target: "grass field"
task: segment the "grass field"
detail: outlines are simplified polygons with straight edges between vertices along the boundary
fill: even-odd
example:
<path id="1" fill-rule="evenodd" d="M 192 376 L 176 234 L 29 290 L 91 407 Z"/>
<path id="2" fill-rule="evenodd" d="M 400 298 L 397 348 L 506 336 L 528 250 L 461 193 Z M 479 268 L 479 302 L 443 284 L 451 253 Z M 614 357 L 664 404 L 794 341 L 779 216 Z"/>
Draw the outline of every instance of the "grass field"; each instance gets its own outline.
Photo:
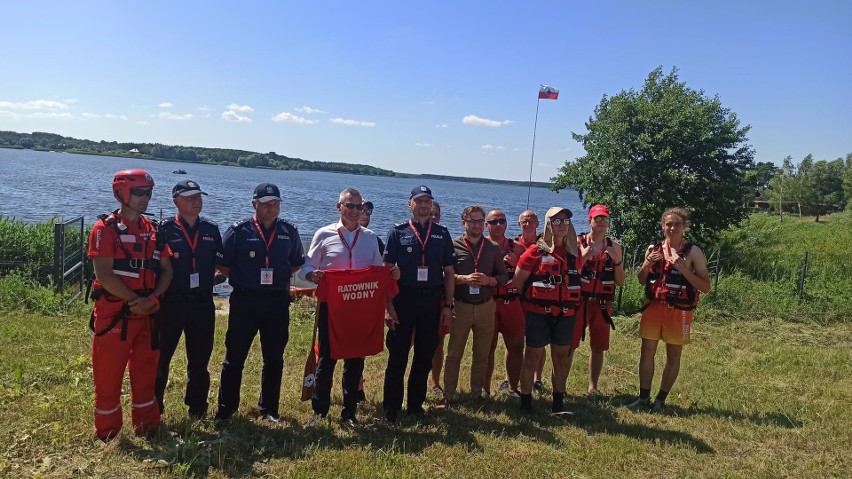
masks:
<path id="1" fill-rule="evenodd" d="M 536 401 L 537 414 L 527 420 L 517 414 L 517 401 L 500 395 L 491 403 L 470 402 L 451 412 L 434 413 L 420 422 L 403 416 L 398 424 L 390 427 L 379 420 L 384 354 L 367 360 L 367 403 L 358 411 L 363 423 L 355 430 L 342 429 L 334 419 L 310 431 L 300 427 L 311 415 L 309 404 L 298 401 L 301 373 L 311 333 L 310 304 L 294 305 L 290 344 L 287 348 L 280 424 L 272 425 L 255 420 L 260 361 L 257 341 L 246 366 L 241 413 L 225 425 L 187 420 L 182 402 L 185 374 L 182 345 L 176 354 L 162 431 L 150 438 L 138 438 L 129 433 L 129 398 L 125 398 L 125 434 L 105 446 L 94 440 L 92 426 L 92 385 L 86 317 L 81 313 L 61 318 L 27 314 L 0 313 L 0 476 L 5 477 L 416 477 L 452 478 L 467 477 L 849 477 L 852 459 L 852 325 L 840 323 L 823 326 L 766 320 L 735 321 L 724 324 L 696 321 L 693 344 L 686 348 L 681 376 L 669 398 L 667 414 L 634 413 L 622 406 L 637 393 L 638 319 L 620 317 L 602 379 L 603 399 L 591 400 L 580 394 L 585 391 L 587 348 L 581 348 L 569 381 L 569 408 L 577 414 L 566 420 L 549 416 L 549 394 Z M 223 354 L 224 316 L 220 316 L 211 368 L 214 400 Z M 330 417 L 340 414 L 340 392 L 336 389 Z"/>

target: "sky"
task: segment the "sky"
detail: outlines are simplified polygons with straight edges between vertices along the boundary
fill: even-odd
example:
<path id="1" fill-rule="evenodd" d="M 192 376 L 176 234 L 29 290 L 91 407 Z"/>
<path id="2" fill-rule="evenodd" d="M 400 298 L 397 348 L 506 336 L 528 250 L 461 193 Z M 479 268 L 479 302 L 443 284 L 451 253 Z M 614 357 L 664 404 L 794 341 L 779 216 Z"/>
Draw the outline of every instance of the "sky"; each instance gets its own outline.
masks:
<path id="1" fill-rule="evenodd" d="M 649 72 L 660 66 L 666 74 L 674 67 L 687 86 L 718 98 L 751 129 L 748 136 L 757 160 L 780 164 L 785 156 L 831 160 L 852 152 L 852 4 L 849 0 L 688 2 L 656 0 L 587 2 L 565 1 L 517 2 L 472 1 L 388 2 L 368 1 L 130 2 L 85 1 L 77 2 L 0 2 L 0 130 L 51 132 L 79 138 L 240 149 L 278 154 L 310 160 L 367 164 L 396 171 L 526 180 L 533 162 L 533 181 L 548 181 L 564 163 L 584 155 L 571 133 L 581 133 L 603 96 L 641 87 Z M 559 100 L 536 100 L 541 83 L 559 89 Z"/>

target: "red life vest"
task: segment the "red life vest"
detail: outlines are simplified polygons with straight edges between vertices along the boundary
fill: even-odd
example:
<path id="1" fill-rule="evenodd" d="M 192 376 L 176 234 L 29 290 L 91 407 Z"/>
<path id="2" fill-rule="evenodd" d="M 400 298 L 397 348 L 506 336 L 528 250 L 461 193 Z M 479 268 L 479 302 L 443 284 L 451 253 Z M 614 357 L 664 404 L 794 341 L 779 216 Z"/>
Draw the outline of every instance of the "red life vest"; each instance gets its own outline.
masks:
<path id="1" fill-rule="evenodd" d="M 506 303 L 513 301 L 520 297 L 519 289 L 513 284 L 510 286 L 504 286 L 496 287 L 494 291 L 493 298 L 496 300 L 502 300 Z M 511 238 L 506 238 L 508 249 L 502 252 L 504 255 L 513 251 L 515 243 Z M 511 281 L 514 275 L 514 269 L 507 262 L 506 264 L 509 281 Z"/>
<path id="2" fill-rule="evenodd" d="M 528 304 L 526 310 L 531 312 L 556 316 L 571 316 L 579 303 L 581 296 L 580 274 L 576 267 L 577 259 L 574 255 L 567 253 L 565 259 L 538 248 L 542 258 L 537 268 L 529 277 L 524 285 L 523 300 Z"/>
<path id="3" fill-rule="evenodd" d="M 603 247 L 597 258 L 587 260 L 583 265 L 581 272 L 581 284 L 583 297 L 597 298 L 603 300 L 611 301 L 613 299 L 615 290 L 615 276 L 613 262 Z M 588 246 L 588 235 L 583 235 L 580 239 L 581 245 L 584 247 Z M 613 243 L 610 238 L 606 238 L 606 246 L 611 247 Z"/>
<path id="4" fill-rule="evenodd" d="M 135 291 L 152 291 L 156 285 L 156 278 L 160 269 L 160 252 L 162 248 L 157 245 L 155 224 L 141 215 L 138 226 L 125 224 L 122 218 L 115 212 L 109 215 L 101 215 L 92 232 L 92 239 L 94 243 L 90 240 L 89 257 L 98 256 L 98 251 L 102 248 L 111 246 L 99 244 L 104 231 L 107 227 L 114 233 L 116 244 L 112 252 L 113 264 L 112 271 L 121 278 L 129 288 Z M 96 278 L 93 284 L 93 300 L 108 293 Z"/>
<path id="5" fill-rule="evenodd" d="M 699 293 L 689 281 L 676 269 L 669 263 L 662 259 L 651 265 L 645 286 L 646 306 L 655 300 L 667 302 L 670 307 L 677 309 L 691 311 L 696 309 L 699 299 Z M 685 239 L 677 251 L 678 256 L 685 258 L 692 248 L 692 244 Z M 652 251 L 663 251 L 663 244 L 658 242 L 653 247 Z"/>

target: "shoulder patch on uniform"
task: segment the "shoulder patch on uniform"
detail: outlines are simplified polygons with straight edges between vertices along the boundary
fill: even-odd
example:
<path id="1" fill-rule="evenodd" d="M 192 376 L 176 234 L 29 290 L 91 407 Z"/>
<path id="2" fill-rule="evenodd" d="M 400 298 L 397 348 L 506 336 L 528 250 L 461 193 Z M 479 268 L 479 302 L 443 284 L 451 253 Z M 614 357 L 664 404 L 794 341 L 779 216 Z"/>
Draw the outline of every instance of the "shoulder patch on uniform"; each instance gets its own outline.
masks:
<path id="1" fill-rule="evenodd" d="M 201 217 L 199 218 L 201 222 L 207 223 L 218 228 L 218 224 L 204 217 Z"/>
<path id="2" fill-rule="evenodd" d="M 172 217 L 170 217 L 165 219 L 160 222 L 159 223 L 160 226 L 165 226 L 170 223 L 174 223 L 175 221 L 176 220 Z"/>
<path id="3" fill-rule="evenodd" d="M 247 218 L 245 219 L 239 220 L 235 222 L 232 224 L 232 228 L 236 228 L 252 220 L 250 219 L 252 218 Z"/>
<path id="4" fill-rule="evenodd" d="M 408 221 L 406 221 L 394 225 L 393 228 L 396 229 L 406 227 L 409 225 Z"/>

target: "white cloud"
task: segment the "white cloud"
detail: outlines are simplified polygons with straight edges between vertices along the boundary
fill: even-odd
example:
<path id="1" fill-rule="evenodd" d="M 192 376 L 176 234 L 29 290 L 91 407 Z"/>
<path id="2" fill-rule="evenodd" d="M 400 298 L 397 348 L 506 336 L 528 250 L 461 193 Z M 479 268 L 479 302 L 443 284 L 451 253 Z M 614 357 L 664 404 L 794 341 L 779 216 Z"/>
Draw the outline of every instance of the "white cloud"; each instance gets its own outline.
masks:
<path id="1" fill-rule="evenodd" d="M 173 106 L 173 104 L 169 102 L 164 102 L 157 105 L 161 108 L 172 108 Z"/>
<path id="2" fill-rule="evenodd" d="M 250 123 L 253 121 L 249 117 L 240 115 L 234 111 L 226 111 L 221 114 L 221 119 L 232 122 L 245 123 Z"/>
<path id="3" fill-rule="evenodd" d="M 306 114 L 326 114 L 327 112 L 322 110 L 313 108 L 308 106 L 303 106 L 301 107 L 295 108 L 295 111 Z"/>
<path id="4" fill-rule="evenodd" d="M 128 118 L 124 115 L 122 115 L 118 116 L 114 114 L 109 113 L 104 115 L 105 118 L 114 119 L 128 120 Z"/>
<path id="5" fill-rule="evenodd" d="M 562 152 L 566 152 L 565 153 L 571 152 L 571 147 L 567 147 L 558 151 Z"/>
<path id="6" fill-rule="evenodd" d="M 227 105 L 226 109 L 230 111 L 237 112 L 245 113 L 254 112 L 254 110 L 251 106 L 247 105 L 239 105 L 235 103 L 234 103 Z"/>
<path id="7" fill-rule="evenodd" d="M 79 98 L 71 98 L 63 100 L 63 103 L 77 103 L 79 100 Z"/>
<path id="8" fill-rule="evenodd" d="M 521 148 L 516 147 L 511 150 L 513 151 L 521 151 Z"/>
<path id="9" fill-rule="evenodd" d="M 489 144 L 486 144 L 482 146 L 481 149 L 486 151 L 493 150 L 494 148 L 494 146 Z"/>
<path id="10" fill-rule="evenodd" d="M 100 118 L 100 115 L 92 113 L 87 112 L 85 112 L 80 115 L 84 118 L 94 119 L 99 118 Z"/>
<path id="11" fill-rule="evenodd" d="M 538 164 L 537 162 L 537 166 L 548 167 L 552 166 L 551 165 L 547 163 L 539 162 Z"/>
<path id="12" fill-rule="evenodd" d="M 140 121 L 135 122 L 140 125 L 149 125 L 149 122 L 144 120 Z"/>
<path id="13" fill-rule="evenodd" d="M 415 146 L 427 148 L 432 148 L 430 147 L 434 146 L 428 143 L 423 143 L 417 142 L 419 143 L 415 143 Z"/>
<path id="14" fill-rule="evenodd" d="M 375 122 L 371 122 L 361 121 L 346 119 L 339 118 L 335 118 L 328 121 L 332 122 L 331 123 L 348 126 L 374 127 L 376 124 Z"/>
<path id="15" fill-rule="evenodd" d="M 279 122 L 293 123 L 297 124 L 306 125 L 314 124 L 320 122 L 317 120 L 311 120 L 301 117 L 295 115 L 288 112 L 282 112 L 271 118 L 273 122 Z"/>
<path id="16" fill-rule="evenodd" d="M 497 146 L 496 149 L 499 150 L 506 150 L 506 147 L 502 146 Z"/>
<path id="17" fill-rule="evenodd" d="M 37 110 L 39 111 L 44 110 L 53 111 L 66 110 L 70 107 L 64 103 L 58 101 L 48 100 L 40 100 L 34 100 L 21 103 L 4 101 L 0 101 L 0 109 L 9 110 Z"/>
<path id="18" fill-rule="evenodd" d="M 28 118 L 43 119 L 70 119 L 74 118 L 71 114 L 67 113 L 49 112 L 37 112 L 24 115 Z"/>
<path id="19" fill-rule="evenodd" d="M 481 118 L 475 115 L 469 115 L 464 117 L 462 121 L 464 124 L 478 126 L 498 127 L 514 123 L 513 121 L 509 120 L 500 121 Z"/>
<path id="20" fill-rule="evenodd" d="M 162 112 L 157 116 L 161 119 L 170 120 L 188 120 L 193 118 L 193 114 L 178 115 L 167 112 Z"/>
<path id="21" fill-rule="evenodd" d="M 197 110 L 202 111 L 210 111 L 210 107 L 206 105 L 203 106 L 197 108 L 199 109 Z"/>
<path id="22" fill-rule="evenodd" d="M 446 124 L 440 123 L 442 124 L 437 124 L 436 123 L 435 128 L 448 128 L 450 127 Z"/>
<path id="23" fill-rule="evenodd" d="M 17 119 L 22 117 L 22 115 L 18 113 L 10 111 L 0 110 L 0 118 L 10 118 Z"/>

